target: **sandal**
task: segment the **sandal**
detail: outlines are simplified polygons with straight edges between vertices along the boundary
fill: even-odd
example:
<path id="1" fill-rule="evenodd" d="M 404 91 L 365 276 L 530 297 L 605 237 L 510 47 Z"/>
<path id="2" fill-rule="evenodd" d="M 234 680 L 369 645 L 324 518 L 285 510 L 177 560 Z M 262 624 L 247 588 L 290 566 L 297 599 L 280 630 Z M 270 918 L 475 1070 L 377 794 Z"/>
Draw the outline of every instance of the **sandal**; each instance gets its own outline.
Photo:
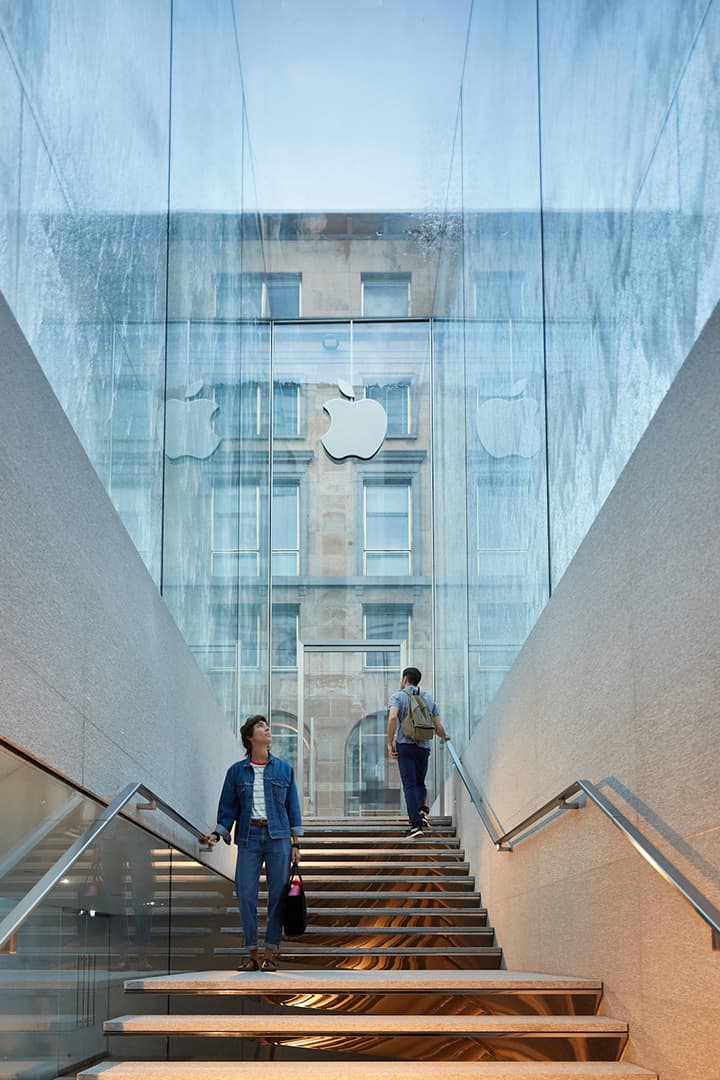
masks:
<path id="1" fill-rule="evenodd" d="M 269 957 L 264 957 L 261 963 L 260 968 L 263 972 L 276 972 L 277 968 L 276 964 L 273 958 Z"/>
<path id="2" fill-rule="evenodd" d="M 252 957 L 248 957 L 240 964 L 238 966 L 236 970 L 239 972 L 254 972 L 259 970 L 259 965 L 258 960 Z"/>

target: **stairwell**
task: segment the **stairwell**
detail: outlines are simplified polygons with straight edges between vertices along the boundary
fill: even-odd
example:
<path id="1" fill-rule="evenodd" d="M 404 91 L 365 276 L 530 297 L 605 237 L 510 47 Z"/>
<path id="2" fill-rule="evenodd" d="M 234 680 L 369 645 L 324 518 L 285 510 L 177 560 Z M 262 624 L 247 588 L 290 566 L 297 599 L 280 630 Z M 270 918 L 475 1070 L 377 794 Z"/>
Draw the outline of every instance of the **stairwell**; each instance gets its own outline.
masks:
<path id="1" fill-rule="evenodd" d="M 626 1023 L 597 1014 L 603 991 L 599 981 L 502 970 L 502 955 L 450 819 L 434 819 L 432 833 L 410 842 L 396 819 L 351 820 L 306 823 L 302 867 L 309 908 L 308 932 L 300 939 L 284 941 L 277 973 L 239 973 L 233 970 L 244 952 L 230 886 L 223 882 L 227 903 L 222 926 L 198 930 L 213 933 L 216 969 L 125 980 L 126 999 L 143 1007 L 105 1023 L 112 1059 L 81 1071 L 78 1080 L 226 1080 L 261 1076 L 270 1080 L 375 1080 L 417 1080 L 428 1077 L 510 1080 L 629 1080 L 656 1074 L 621 1060 L 628 1036 Z"/>

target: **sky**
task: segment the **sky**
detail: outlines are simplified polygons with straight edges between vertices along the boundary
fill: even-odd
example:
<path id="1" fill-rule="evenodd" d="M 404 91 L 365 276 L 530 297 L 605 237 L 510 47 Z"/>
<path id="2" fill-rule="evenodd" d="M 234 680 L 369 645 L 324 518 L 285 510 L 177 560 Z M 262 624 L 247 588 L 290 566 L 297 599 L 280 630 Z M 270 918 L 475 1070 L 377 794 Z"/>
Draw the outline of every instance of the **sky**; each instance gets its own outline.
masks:
<path id="1" fill-rule="evenodd" d="M 426 209 L 443 206 L 449 170 L 470 9 L 469 0 L 235 0 L 239 45 L 259 203 L 262 210 Z"/>

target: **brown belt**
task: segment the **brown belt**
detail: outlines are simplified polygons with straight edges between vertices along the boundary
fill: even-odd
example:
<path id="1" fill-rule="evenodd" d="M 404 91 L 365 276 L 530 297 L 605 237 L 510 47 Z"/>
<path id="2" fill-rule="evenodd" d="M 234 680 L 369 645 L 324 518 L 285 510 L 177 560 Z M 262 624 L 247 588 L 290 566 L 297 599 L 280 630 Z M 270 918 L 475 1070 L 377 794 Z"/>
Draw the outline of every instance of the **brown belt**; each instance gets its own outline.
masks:
<path id="1" fill-rule="evenodd" d="M 268 824 L 267 819 L 251 819 L 250 824 L 253 826 L 266 827 Z"/>

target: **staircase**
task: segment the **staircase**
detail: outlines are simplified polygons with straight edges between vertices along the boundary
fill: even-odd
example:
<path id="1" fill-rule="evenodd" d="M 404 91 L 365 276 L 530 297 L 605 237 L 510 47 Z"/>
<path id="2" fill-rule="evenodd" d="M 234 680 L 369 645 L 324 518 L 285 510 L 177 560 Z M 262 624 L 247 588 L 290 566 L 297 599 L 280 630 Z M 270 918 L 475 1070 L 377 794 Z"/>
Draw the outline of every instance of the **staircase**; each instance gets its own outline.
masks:
<path id="1" fill-rule="evenodd" d="M 301 939 L 284 942 L 278 973 L 237 973 L 234 969 L 243 954 L 236 913 L 228 895 L 227 922 L 215 937 L 216 970 L 126 980 L 126 992 L 143 995 L 143 1013 L 114 1018 L 104 1025 L 114 1059 L 80 1072 L 78 1080 L 230 1080 L 263 1076 L 267 1080 L 420 1080 L 424 1077 L 530 1080 L 652 1079 L 655 1074 L 621 1060 L 628 1033 L 626 1023 L 596 1014 L 603 992 L 599 981 L 501 970 L 502 957 L 450 820 L 434 819 L 432 833 L 410 842 L 396 821 L 381 820 L 316 822 L 306 827 L 302 865 L 309 910 L 309 929 Z M 139 1060 L 121 1060 L 128 1045 Z"/>

